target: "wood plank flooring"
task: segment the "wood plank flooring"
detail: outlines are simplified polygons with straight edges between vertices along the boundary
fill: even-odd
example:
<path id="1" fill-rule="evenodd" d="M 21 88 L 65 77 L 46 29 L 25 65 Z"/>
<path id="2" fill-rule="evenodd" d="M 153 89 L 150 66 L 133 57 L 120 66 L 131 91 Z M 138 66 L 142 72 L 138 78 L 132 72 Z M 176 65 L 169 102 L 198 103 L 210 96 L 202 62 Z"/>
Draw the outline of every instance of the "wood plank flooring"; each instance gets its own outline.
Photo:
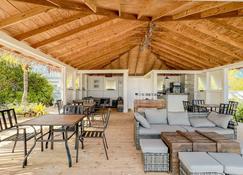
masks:
<path id="1" fill-rule="evenodd" d="M 49 149 L 42 152 L 40 150 L 40 144 L 37 145 L 29 160 L 29 164 L 25 169 L 21 168 L 23 156 L 23 144 L 18 142 L 17 146 L 16 153 L 11 153 L 13 143 L 0 143 L 0 174 L 3 175 L 73 175 L 77 174 L 90 175 L 141 175 L 145 174 L 143 170 L 143 164 L 141 156 L 141 152 L 135 149 L 133 137 L 133 118 L 132 113 L 124 113 L 112 112 L 111 118 L 107 132 L 107 138 L 109 146 L 109 160 L 106 160 L 104 152 L 103 145 L 101 140 L 89 140 L 85 141 L 85 150 L 80 150 L 79 163 L 74 163 L 72 168 L 68 168 L 65 149 L 63 143 L 55 143 L 53 151 Z M 73 158 L 73 162 L 75 162 L 74 140 L 70 140 L 70 147 L 72 151 Z M 145 173 L 148 174 L 154 175 L 158 174 L 163 175 L 168 173 Z M 32 145 L 30 141 L 29 146 Z"/>

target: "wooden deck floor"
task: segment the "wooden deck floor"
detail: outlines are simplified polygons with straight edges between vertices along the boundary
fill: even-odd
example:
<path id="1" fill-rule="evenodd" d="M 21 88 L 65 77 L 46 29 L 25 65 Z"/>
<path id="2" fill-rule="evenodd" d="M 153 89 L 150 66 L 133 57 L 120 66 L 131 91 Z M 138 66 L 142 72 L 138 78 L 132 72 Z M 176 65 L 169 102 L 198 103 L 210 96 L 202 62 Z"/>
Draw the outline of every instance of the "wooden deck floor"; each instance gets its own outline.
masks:
<path id="1" fill-rule="evenodd" d="M 38 144 L 35 149 L 29 160 L 29 164 L 25 169 L 21 168 L 23 156 L 23 144 L 18 142 L 17 146 L 16 153 L 11 153 L 11 150 L 13 143 L 0 143 L 0 174 L 3 175 L 58 175 L 70 175 L 74 174 L 93 175 L 99 174 L 100 175 L 140 175 L 145 174 L 143 171 L 143 163 L 141 157 L 141 153 L 135 149 L 133 138 L 133 121 L 131 113 L 126 114 L 122 113 L 112 112 L 111 118 L 107 132 L 107 138 L 109 146 L 109 150 L 108 151 L 110 160 L 106 160 L 102 143 L 100 140 L 87 140 L 85 143 L 85 149 L 80 151 L 79 163 L 74 163 L 72 168 L 68 168 L 67 164 L 66 155 L 63 143 L 56 143 L 54 149 L 55 150 L 46 150 L 43 152 L 40 151 L 40 145 Z M 70 140 L 70 146 L 72 150 L 72 155 L 76 155 L 74 153 L 74 140 Z M 153 175 L 158 174 L 162 175 L 168 173 L 145 173 Z M 75 157 L 73 156 L 73 162 L 75 161 Z"/>

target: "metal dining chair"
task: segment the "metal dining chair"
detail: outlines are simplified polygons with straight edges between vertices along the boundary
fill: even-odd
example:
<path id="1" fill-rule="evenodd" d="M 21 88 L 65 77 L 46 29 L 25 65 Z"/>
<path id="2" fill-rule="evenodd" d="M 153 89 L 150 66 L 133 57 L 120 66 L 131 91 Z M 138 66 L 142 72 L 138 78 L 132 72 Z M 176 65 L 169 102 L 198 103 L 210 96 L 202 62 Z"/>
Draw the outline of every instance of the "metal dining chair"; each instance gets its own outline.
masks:
<path id="1" fill-rule="evenodd" d="M 105 132 L 107 128 L 109 122 L 111 110 L 112 109 L 108 108 L 105 117 L 105 121 L 103 125 L 104 126 L 93 127 L 95 126 L 86 128 L 85 127 L 81 134 L 80 137 L 80 141 L 82 144 L 82 149 L 84 149 L 84 139 L 102 139 L 104 148 L 105 150 L 105 152 L 107 160 L 109 160 L 108 154 L 107 151 L 108 147 L 107 140 L 105 134 Z M 93 130 L 88 130 L 91 129 Z"/>

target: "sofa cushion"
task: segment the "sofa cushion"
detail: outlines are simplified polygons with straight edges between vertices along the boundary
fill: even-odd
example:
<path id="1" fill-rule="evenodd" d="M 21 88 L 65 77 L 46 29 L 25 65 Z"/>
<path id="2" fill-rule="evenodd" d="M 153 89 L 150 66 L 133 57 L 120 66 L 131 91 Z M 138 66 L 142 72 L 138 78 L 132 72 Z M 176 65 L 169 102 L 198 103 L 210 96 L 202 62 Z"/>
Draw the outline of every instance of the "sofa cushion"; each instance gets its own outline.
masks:
<path id="1" fill-rule="evenodd" d="M 243 159 L 240 155 L 233 153 L 209 153 L 209 155 L 219 162 L 219 163 L 223 165 L 224 169 L 224 173 L 227 174 L 237 174 L 242 175 L 243 173 Z"/>
<path id="2" fill-rule="evenodd" d="M 135 118 L 140 124 L 142 126 L 145 128 L 151 128 L 150 124 L 148 122 L 140 113 L 136 112 L 134 114 Z"/>
<path id="3" fill-rule="evenodd" d="M 181 125 L 190 126 L 190 124 L 188 114 L 187 112 L 168 112 L 168 123 L 171 125 Z"/>
<path id="4" fill-rule="evenodd" d="M 150 124 L 167 124 L 167 113 L 166 109 L 156 110 L 158 109 L 145 109 L 145 114 L 146 118 Z"/>
<path id="5" fill-rule="evenodd" d="M 140 139 L 140 146 L 143 153 L 168 153 L 168 148 L 161 139 Z"/>
<path id="6" fill-rule="evenodd" d="M 234 130 L 232 129 L 226 129 L 218 127 L 205 127 L 201 128 L 194 128 L 197 130 L 203 132 L 215 132 L 219 134 L 226 135 L 234 134 Z"/>
<path id="7" fill-rule="evenodd" d="M 140 127 L 139 130 L 139 134 L 142 135 L 160 135 L 162 131 L 163 132 L 176 132 L 177 130 L 185 132 L 188 131 L 181 126 L 175 126 L 164 124 L 159 125 L 155 124 L 150 124 L 151 128 L 147 129 L 149 128 Z"/>
<path id="8" fill-rule="evenodd" d="M 240 142 L 241 155 L 243 155 L 243 141 Z"/>
<path id="9" fill-rule="evenodd" d="M 215 112 L 211 112 L 208 116 L 207 118 L 217 126 L 223 128 L 225 128 L 225 130 L 228 126 L 229 122 L 232 118 L 232 116 L 231 115 L 219 114 Z"/>
<path id="10" fill-rule="evenodd" d="M 223 173 L 223 166 L 219 164 L 216 160 L 209 156 L 207 153 L 203 152 L 179 152 L 179 159 L 184 165 L 191 173 L 204 173 L 208 172 Z"/>
<path id="11" fill-rule="evenodd" d="M 188 132 L 194 132 L 197 128 L 190 126 L 180 126 L 182 127 Z"/>
<path id="12" fill-rule="evenodd" d="M 215 124 L 207 119 L 208 118 L 200 117 L 192 117 L 189 119 L 192 126 L 197 128 L 198 127 L 215 127 Z"/>

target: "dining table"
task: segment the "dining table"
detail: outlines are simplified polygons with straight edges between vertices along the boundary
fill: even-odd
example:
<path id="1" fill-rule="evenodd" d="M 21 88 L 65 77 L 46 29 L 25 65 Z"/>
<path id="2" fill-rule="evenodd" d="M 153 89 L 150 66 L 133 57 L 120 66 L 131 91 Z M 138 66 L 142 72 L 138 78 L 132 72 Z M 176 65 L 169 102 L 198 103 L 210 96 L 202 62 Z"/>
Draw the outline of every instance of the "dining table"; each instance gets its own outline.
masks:
<path id="1" fill-rule="evenodd" d="M 68 115 L 48 114 L 50 115 L 45 115 L 25 121 L 17 124 L 19 127 L 31 127 L 34 131 L 34 143 L 25 156 L 23 162 L 23 168 L 28 165 L 27 164 L 27 160 L 29 156 L 34 149 L 36 145 L 37 141 L 41 143 L 41 150 L 43 153 L 44 149 L 44 142 L 64 142 L 69 167 L 72 167 L 72 159 L 68 142 L 75 134 L 75 140 L 76 158 L 76 162 L 78 162 L 79 148 L 79 133 L 81 130 L 79 131 L 79 127 L 83 125 L 82 124 L 83 119 L 87 116 L 83 115 Z M 45 136 L 51 133 L 54 127 L 58 127 L 62 128 L 63 135 L 63 139 L 54 139 L 54 137 L 52 133 L 52 138 L 44 139 L 44 135 Z M 52 129 L 50 129 L 44 133 L 43 128 L 43 127 L 47 127 L 52 128 Z M 40 127 L 40 134 L 37 134 L 36 127 Z M 71 126 L 76 128 L 72 131 L 70 131 Z"/>

